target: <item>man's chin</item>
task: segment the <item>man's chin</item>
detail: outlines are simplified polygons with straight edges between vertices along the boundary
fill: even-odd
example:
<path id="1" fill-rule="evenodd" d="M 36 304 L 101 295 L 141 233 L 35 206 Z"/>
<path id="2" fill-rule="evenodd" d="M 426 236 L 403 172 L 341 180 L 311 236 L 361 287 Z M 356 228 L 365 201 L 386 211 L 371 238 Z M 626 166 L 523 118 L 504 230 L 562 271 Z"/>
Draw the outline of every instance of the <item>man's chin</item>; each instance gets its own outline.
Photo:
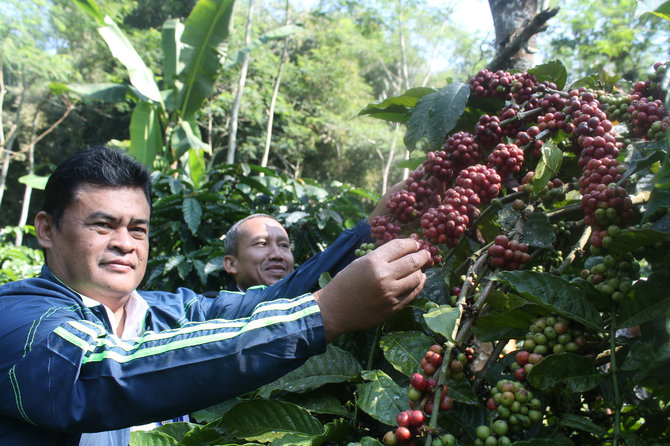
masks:
<path id="1" fill-rule="evenodd" d="M 109 296 L 120 297 L 124 297 L 129 295 L 134 291 L 139 284 L 134 275 L 124 274 L 120 274 L 116 273 L 106 277 L 99 281 L 95 287 L 100 293 L 103 293 Z"/>
<path id="2" fill-rule="evenodd" d="M 285 275 L 281 274 L 283 275 L 274 275 L 267 277 L 266 276 L 265 282 L 267 285 L 268 286 L 273 284 L 276 283 L 282 279 Z"/>

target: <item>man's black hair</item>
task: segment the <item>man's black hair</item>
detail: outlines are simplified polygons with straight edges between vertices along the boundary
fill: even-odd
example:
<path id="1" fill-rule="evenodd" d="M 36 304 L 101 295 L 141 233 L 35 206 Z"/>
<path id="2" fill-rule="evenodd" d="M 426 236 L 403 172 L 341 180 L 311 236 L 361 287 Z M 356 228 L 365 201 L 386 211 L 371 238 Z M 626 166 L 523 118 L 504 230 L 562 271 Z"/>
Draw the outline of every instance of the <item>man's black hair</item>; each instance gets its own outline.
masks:
<path id="1" fill-rule="evenodd" d="M 56 228 L 59 228 L 65 210 L 73 200 L 76 193 L 82 184 L 90 184 L 103 187 L 137 187 L 142 189 L 149 205 L 152 209 L 151 190 L 151 178 L 149 170 L 142 164 L 120 149 L 107 146 L 96 146 L 77 152 L 58 166 L 50 176 L 45 188 L 42 210 L 49 214 L 53 220 Z"/>

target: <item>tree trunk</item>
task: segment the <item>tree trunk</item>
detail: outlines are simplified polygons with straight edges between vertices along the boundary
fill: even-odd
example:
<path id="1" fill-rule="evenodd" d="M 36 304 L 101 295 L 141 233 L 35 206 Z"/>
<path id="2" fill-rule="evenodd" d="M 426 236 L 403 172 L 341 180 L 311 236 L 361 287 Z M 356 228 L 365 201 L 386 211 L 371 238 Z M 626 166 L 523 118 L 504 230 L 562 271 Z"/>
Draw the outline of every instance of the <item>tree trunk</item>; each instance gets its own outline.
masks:
<path id="1" fill-rule="evenodd" d="M 272 136 L 272 130 L 274 114 L 274 110 L 279 89 L 284 66 L 287 58 L 288 50 L 288 35 L 284 39 L 282 52 L 276 77 L 274 81 L 273 93 L 271 99 L 268 115 L 268 121 L 265 145 L 263 156 L 261 162 L 261 167 L 267 167 Z M 284 26 L 287 26 L 289 21 L 289 10 L 290 2 L 287 0 L 286 4 Z"/>
<path id="2" fill-rule="evenodd" d="M 230 164 L 234 163 L 236 151 L 236 138 L 237 132 L 239 111 L 247 74 L 250 56 L 248 50 L 245 54 L 240 72 L 236 94 L 231 115 L 228 149 L 226 162 Z M 249 4 L 245 37 L 245 47 L 249 47 L 251 40 L 252 23 L 253 13 L 253 6 L 254 0 L 249 0 Z"/>
<path id="3" fill-rule="evenodd" d="M 13 153 L 13 146 L 19 130 L 21 114 L 27 91 L 25 80 L 25 72 L 23 72 L 21 76 L 21 80 L 20 84 L 21 92 L 19 101 L 15 115 L 15 119 L 14 122 L 10 128 L 6 141 L 4 139 L 4 131 L 2 134 L 2 140 L 0 146 L 3 154 L 2 159 L 2 166 L 0 172 L 0 207 L 3 200 L 9 166 L 10 165 Z M 0 78 L 2 82 L 0 85 L 3 99 L 5 91 L 4 78 Z M 0 68 L 0 76 L 2 76 L 2 71 Z M 0 116 L 2 115 L 2 111 L 0 108 Z"/>
<path id="4" fill-rule="evenodd" d="M 383 166 L 382 173 L 382 189 L 381 194 L 384 195 L 388 188 L 388 180 L 392 163 L 394 158 L 395 150 L 399 133 L 400 133 L 400 124 L 396 123 L 392 142 L 391 147 L 388 158 L 386 162 Z M 382 151 L 378 151 L 383 163 L 384 162 Z"/>
<path id="5" fill-rule="evenodd" d="M 4 129 L 4 121 L 3 116 L 4 110 L 3 106 L 4 102 L 4 98 L 6 94 L 6 90 L 4 82 L 3 69 L 2 57 L 0 57 L 0 149 L 3 153 L 2 159 L 3 159 L 0 175 L 0 207 L 2 202 L 4 194 L 4 190 L 6 182 L 6 177 L 9 165 L 9 153 L 6 149 L 6 143 Z"/>
<path id="6" fill-rule="evenodd" d="M 3 67 L 3 61 L 1 56 L 0 58 L 0 149 L 4 150 L 5 144 L 4 124 L 3 115 L 4 110 L 3 106 L 4 102 L 4 98 L 6 94 L 6 90 L 4 82 Z"/>
<path id="7" fill-rule="evenodd" d="M 24 229 L 26 223 L 30 206 L 30 202 L 32 193 L 32 187 L 26 183 L 23 200 L 21 213 L 18 225 L 19 229 L 16 234 L 15 242 L 15 246 L 18 247 L 22 245 Z M 34 150 L 35 144 L 31 142 L 29 145 L 27 157 L 28 165 L 28 175 L 34 175 Z"/>
<path id="8" fill-rule="evenodd" d="M 48 102 L 48 95 L 38 106 L 35 112 L 32 125 L 32 133 L 30 142 L 27 149 L 28 175 L 34 175 L 34 151 L 36 144 L 55 129 L 59 125 L 64 121 L 69 114 L 74 109 L 74 105 L 65 99 L 66 108 L 60 118 L 39 135 L 36 135 L 39 115 L 43 107 Z M 24 196 L 22 205 L 22 209 L 18 224 L 19 230 L 16 235 L 15 246 L 21 246 L 24 232 L 23 229 L 27 221 L 32 191 L 32 187 L 27 183 L 24 193 Z"/>
<path id="9" fill-rule="evenodd" d="M 430 79 L 437 55 L 438 45 L 441 40 L 449 20 L 449 17 L 453 11 L 455 5 L 447 9 L 444 13 L 444 19 L 441 25 L 440 30 L 436 38 L 431 55 L 428 68 L 422 83 L 423 88 L 427 85 Z"/>
<path id="10" fill-rule="evenodd" d="M 404 29 L 404 21 L 402 0 L 398 0 L 398 26 L 400 37 L 401 63 L 401 70 L 404 89 L 409 90 L 410 86 L 407 62 L 405 34 Z M 402 178 L 405 179 L 409 176 L 409 168 L 403 168 L 402 173 Z M 408 160 L 410 156 L 409 150 L 405 150 L 404 159 Z"/>
<path id="11" fill-rule="evenodd" d="M 495 44 L 494 46 L 496 53 L 500 53 L 513 39 L 516 34 L 535 16 L 538 7 L 537 0 L 489 0 L 490 7 L 495 28 Z M 507 69 L 511 68 L 520 69 L 526 69 L 532 66 L 532 61 L 533 57 L 529 51 L 529 46 L 533 46 L 536 37 L 531 37 L 526 45 L 506 59 L 508 65 L 499 69 Z"/>
<path id="12" fill-rule="evenodd" d="M 547 29 L 546 22 L 558 13 L 558 8 L 544 10 L 537 14 L 538 4 L 537 0 L 489 0 L 490 7 L 495 28 L 495 46 L 496 53 L 493 60 L 485 67 L 492 71 L 513 69 L 525 70 L 533 66 L 533 50 L 535 43 L 535 35 Z"/>

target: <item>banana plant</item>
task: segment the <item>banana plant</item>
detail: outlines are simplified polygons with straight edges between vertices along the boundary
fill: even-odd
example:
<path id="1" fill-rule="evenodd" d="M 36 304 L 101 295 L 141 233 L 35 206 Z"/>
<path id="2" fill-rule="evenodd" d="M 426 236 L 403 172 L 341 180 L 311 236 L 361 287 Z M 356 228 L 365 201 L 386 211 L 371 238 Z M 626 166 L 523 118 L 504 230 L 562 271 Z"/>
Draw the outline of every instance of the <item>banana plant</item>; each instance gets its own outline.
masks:
<path id="1" fill-rule="evenodd" d="M 226 51 L 225 43 L 230 31 L 234 0 L 199 0 L 183 24 L 177 19 L 170 19 L 165 22 L 162 29 L 163 66 L 161 76 L 156 76 L 147 66 L 124 33 L 112 19 L 104 13 L 94 0 L 73 0 L 77 6 L 96 22 L 98 31 L 113 55 L 127 70 L 130 84 L 51 84 L 54 92 L 70 91 L 93 98 L 116 102 L 129 98 L 135 102 L 130 121 L 130 154 L 151 168 L 156 157 L 163 158 L 169 166 L 176 162 L 189 174 L 194 184 L 199 185 L 205 178 L 205 154 L 211 154 L 211 147 L 202 140 L 195 118 L 198 111 L 213 90 L 216 79 L 222 70 Z"/>

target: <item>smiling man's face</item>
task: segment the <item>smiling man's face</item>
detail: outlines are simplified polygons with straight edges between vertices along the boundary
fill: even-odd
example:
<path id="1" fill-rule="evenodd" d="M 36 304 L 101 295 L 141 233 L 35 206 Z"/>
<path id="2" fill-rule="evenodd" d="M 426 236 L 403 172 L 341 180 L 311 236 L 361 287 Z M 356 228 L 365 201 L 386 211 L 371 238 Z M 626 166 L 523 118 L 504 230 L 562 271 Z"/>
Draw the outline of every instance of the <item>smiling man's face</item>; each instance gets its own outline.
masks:
<path id="1" fill-rule="evenodd" d="M 288 234 L 281 224 L 272 218 L 262 217 L 257 217 L 246 221 L 240 226 L 240 236 L 236 255 L 227 255 L 223 262 L 227 271 L 234 276 L 235 280 L 241 289 L 245 290 L 251 286 L 260 285 L 272 285 L 294 270 L 294 259 L 290 247 Z"/>
<path id="2" fill-rule="evenodd" d="M 113 309 L 120 304 L 136 289 L 144 275 L 147 263 L 150 208 L 142 189 L 131 187 L 114 188 L 97 186 L 84 183 L 76 192 L 73 202 L 66 208 L 59 228 L 55 227 L 53 221 L 45 212 L 40 212 L 36 218 L 36 228 L 40 245 L 47 250 L 47 263 L 52 272 L 65 284 L 81 294 L 99 301 Z"/>

